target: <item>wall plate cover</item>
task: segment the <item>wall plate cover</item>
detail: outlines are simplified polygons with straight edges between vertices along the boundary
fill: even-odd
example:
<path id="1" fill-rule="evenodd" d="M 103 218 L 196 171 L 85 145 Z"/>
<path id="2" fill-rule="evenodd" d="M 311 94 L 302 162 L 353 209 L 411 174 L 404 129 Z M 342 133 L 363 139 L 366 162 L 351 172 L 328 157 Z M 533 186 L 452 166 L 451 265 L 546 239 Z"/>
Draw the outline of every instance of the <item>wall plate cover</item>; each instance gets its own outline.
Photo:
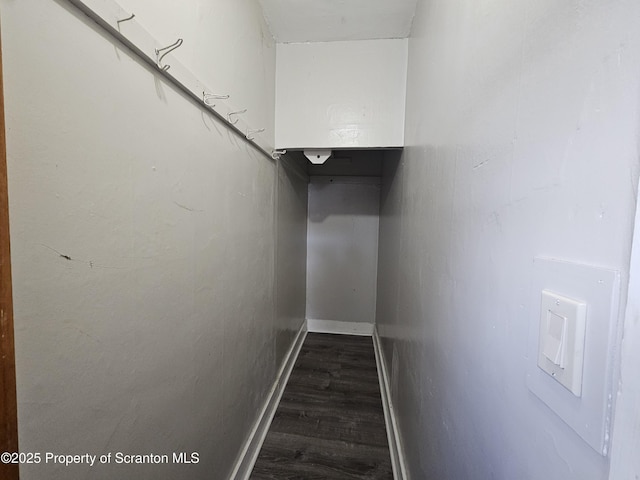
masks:
<path id="1" fill-rule="evenodd" d="M 527 387 L 568 425 L 588 444 L 602 455 L 607 455 L 611 412 L 611 399 L 614 391 L 613 372 L 615 361 L 615 347 L 618 341 L 618 331 L 620 276 L 619 271 L 536 256 L 533 263 L 533 280 L 530 300 L 531 304 L 527 367 Z M 569 387 L 562 384 L 540 366 L 541 311 L 543 307 L 541 292 L 545 290 L 586 305 L 585 320 L 584 350 L 580 396 L 576 396 Z M 552 367 L 548 362 L 564 360 L 556 355 L 550 342 L 543 352 L 543 365 L 548 366 L 546 370 L 559 371 L 560 366 Z M 552 317 L 552 328 L 562 327 L 562 322 Z M 555 311 L 560 317 L 567 317 L 563 311 Z"/>

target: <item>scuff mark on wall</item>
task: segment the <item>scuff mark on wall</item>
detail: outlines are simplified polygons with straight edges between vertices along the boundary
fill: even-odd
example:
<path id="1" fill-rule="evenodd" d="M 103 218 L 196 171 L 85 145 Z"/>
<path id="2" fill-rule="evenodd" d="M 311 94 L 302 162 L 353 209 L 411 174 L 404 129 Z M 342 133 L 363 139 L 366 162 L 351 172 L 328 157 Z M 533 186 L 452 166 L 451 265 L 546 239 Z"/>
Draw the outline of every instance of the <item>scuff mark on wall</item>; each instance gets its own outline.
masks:
<path id="1" fill-rule="evenodd" d="M 174 204 L 179 207 L 190 212 L 204 212 L 204 210 L 197 209 L 186 206 L 175 201 L 173 201 Z"/>
<path id="2" fill-rule="evenodd" d="M 52 251 L 58 254 L 59 256 L 60 257 L 65 259 L 69 261 L 70 261 L 74 260 L 68 255 L 64 254 L 57 250 L 47 245 L 41 244 L 43 247 L 47 248 Z"/>
<path id="3" fill-rule="evenodd" d="M 485 166 L 490 162 L 489 160 L 485 160 L 473 166 L 473 170 L 476 170 Z"/>
<path id="4" fill-rule="evenodd" d="M 91 335 L 82 329 L 74 325 L 72 327 L 78 331 L 85 336 L 96 342 L 102 344 L 103 342 Z"/>
<path id="5" fill-rule="evenodd" d="M 58 254 L 59 257 L 72 262 L 76 262 L 88 265 L 91 268 L 95 267 L 99 268 L 108 269 L 123 269 L 127 267 L 116 266 L 102 265 L 96 264 L 91 260 L 85 260 L 74 258 L 66 254 L 64 254 L 54 248 L 44 244 L 39 244 L 42 246 Z"/>

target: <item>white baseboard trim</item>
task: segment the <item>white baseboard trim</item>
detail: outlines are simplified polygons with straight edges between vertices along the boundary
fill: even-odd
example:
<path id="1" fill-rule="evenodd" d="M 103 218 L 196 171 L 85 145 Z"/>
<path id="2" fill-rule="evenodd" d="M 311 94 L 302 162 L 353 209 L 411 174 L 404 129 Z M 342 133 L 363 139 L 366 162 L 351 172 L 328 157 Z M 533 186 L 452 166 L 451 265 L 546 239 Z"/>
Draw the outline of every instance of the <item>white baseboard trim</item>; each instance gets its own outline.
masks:
<path id="1" fill-rule="evenodd" d="M 307 319 L 306 323 L 308 331 L 314 333 L 324 333 L 341 334 L 367 336 L 372 336 L 374 328 L 374 325 L 369 323 L 355 322 L 347 322 L 331 320 L 311 319 Z"/>
<path id="2" fill-rule="evenodd" d="M 259 416 L 252 429 L 250 434 L 245 443 L 238 459 L 235 464 L 231 474 L 228 480 L 248 480 L 251 474 L 259 453 L 272 421 L 292 370 L 305 339 L 307 331 L 306 322 L 303 323 L 279 371 L 275 381 L 264 404 Z"/>
<path id="3" fill-rule="evenodd" d="M 409 480 L 407 473 L 406 463 L 398 429 L 395 411 L 393 407 L 388 373 L 380 338 L 376 329 L 374 327 L 373 334 L 373 341 L 383 406 L 392 466 L 394 480 Z"/>

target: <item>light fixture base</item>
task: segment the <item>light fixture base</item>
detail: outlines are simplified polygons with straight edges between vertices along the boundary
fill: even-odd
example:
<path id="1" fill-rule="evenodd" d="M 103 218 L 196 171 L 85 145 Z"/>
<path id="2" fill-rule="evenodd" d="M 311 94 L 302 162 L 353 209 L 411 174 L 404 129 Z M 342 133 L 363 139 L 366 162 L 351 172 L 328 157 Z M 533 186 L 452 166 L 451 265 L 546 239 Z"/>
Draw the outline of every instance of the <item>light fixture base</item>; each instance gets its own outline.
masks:
<path id="1" fill-rule="evenodd" d="M 304 155 L 308 158 L 311 163 L 319 165 L 325 163 L 326 160 L 332 156 L 332 150 L 320 149 L 308 149 L 304 151 Z"/>

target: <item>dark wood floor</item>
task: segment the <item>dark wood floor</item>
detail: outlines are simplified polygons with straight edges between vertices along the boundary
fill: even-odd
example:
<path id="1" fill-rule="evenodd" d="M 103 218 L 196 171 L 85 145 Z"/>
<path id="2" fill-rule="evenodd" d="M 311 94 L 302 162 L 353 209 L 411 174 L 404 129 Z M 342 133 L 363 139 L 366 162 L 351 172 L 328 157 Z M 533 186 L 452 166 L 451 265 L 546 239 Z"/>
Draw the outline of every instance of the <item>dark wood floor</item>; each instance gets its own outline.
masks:
<path id="1" fill-rule="evenodd" d="M 318 480 L 322 479 L 341 480 L 354 479 L 389 480 L 393 478 L 373 346 L 371 337 L 364 337 L 309 333 L 301 350 L 251 476 L 251 480 Z"/>

